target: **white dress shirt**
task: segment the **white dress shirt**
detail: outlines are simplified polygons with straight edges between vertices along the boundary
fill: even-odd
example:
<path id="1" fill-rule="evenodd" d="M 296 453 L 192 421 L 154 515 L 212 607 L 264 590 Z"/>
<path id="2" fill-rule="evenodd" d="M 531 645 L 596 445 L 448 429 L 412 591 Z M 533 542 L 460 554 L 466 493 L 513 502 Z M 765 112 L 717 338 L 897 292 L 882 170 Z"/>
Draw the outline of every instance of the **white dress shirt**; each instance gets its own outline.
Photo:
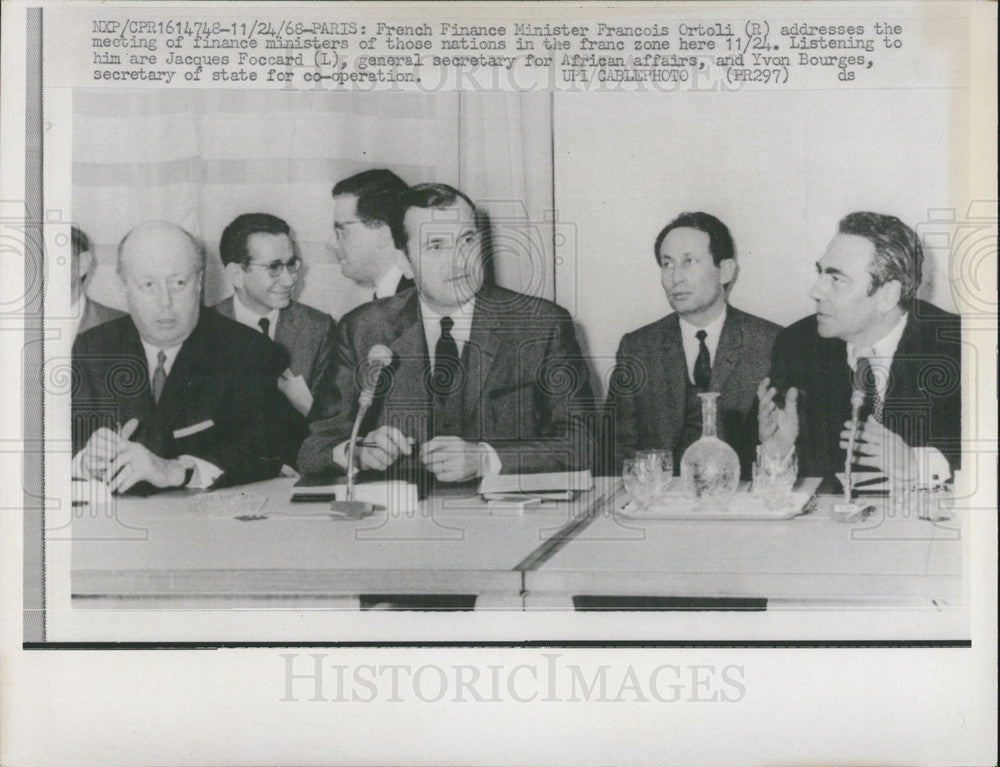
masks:
<path id="1" fill-rule="evenodd" d="M 77 302 L 70 305 L 70 311 L 72 330 L 71 339 L 75 339 L 78 334 L 79 329 L 82 319 L 87 307 L 87 300 L 86 295 L 81 293 Z"/>
<path id="2" fill-rule="evenodd" d="M 700 349 L 700 343 L 696 335 L 699 330 L 704 330 L 706 334 L 705 342 L 710 355 L 710 362 L 714 366 L 718 346 L 722 330 L 727 314 L 727 309 L 724 307 L 720 315 L 703 327 L 699 327 L 680 317 L 680 327 L 688 374 L 688 380 L 693 383 L 695 365 Z"/>
<path id="3" fill-rule="evenodd" d="M 240 300 L 238 295 L 234 294 L 233 298 L 234 314 L 234 318 L 239 322 L 261 333 L 261 328 L 259 323 L 262 318 L 267 318 L 269 321 L 268 335 L 271 340 L 275 339 L 276 326 L 279 318 L 280 313 L 278 309 L 273 309 L 268 313 L 264 315 L 260 315 L 247 308 Z"/>
<path id="4" fill-rule="evenodd" d="M 852 371 L 856 371 L 857 361 L 860 357 L 868 357 L 875 381 L 878 397 L 884 401 L 886 395 L 889 373 L 895 353 L 907 323 L 908 314 L 904 313 L 900 320 L 885 336 L 870 347 L 861 346 L 851 343 L 847 343 L 847 361 Z"/>
<path id="5" fill-rule="evenodd" d="M 403 276 L 403 272 L 397 265 L 393 264 L 385 274 L 380 278 L 375 287 L 375 298 L 378 299 L 390 296 L 395 295 L 400 280 Z"/>

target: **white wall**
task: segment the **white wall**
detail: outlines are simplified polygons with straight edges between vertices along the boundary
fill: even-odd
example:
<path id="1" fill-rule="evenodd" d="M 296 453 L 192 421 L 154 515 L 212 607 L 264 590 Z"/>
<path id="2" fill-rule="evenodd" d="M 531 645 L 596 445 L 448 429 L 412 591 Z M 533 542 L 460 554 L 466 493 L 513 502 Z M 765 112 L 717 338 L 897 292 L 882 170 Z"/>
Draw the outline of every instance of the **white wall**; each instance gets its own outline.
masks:
<path id="1" fill-rule="evenodd" d="M 556 299 L 574 311 L 601 381 L 606 383 L 620 336 L 669 312 L 652 253 L 657 232 L 681 211 L 704 210 L 724 220 L 735 238 L 740 273 L 730 298 L 733 305 L 785 325 L 813 311 L 808 291 L 814 277 L 814 264 L 835 232 L 838 219 L 854 210 L 869 210 L 896 215 L 913 227 L 927 218 L 929 209 L 953 208 L 964 197 L 952 178 L 965 170 L 952 168 L 964 155 L 949 137 L 965 135 L 949 122 L 948 90 L 916 94 L 905 90 L 662 94 L 562 94 L 555 97 L 555 194 L 560 218 L 575 228 L 575 238 L 557 250 Z M 929 251 L 922 297 L 954 311 L 948 287 L 946 253 Z"/>

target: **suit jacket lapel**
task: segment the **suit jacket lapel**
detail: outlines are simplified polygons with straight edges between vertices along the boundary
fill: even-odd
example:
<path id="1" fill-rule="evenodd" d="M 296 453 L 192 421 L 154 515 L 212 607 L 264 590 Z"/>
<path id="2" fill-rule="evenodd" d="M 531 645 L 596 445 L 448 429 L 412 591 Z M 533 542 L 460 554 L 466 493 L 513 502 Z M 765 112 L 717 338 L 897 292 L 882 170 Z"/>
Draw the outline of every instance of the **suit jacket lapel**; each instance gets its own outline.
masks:
<path id="1" fill-rule="evenodd" d="M 917 323 L 911 313 L 907 318 L 905 327 L 894 355 L 890 370 L 884 404 L 888 404 L 890 400 L 910 397 L 916 394 L 919 384 L 912 360 L 921 358 L 922 352 L 918 337 Z"/>
<path id="2" fill-rule="evenodd" d="M 674 313 L 667 317 L 661 344 L 653 351 L 650 381 L 661 380 L 665 382 L 667 391 L 671 393 L 670 399 L 672 406 L 658 407 L 660 427 L 660 443 L 669 446 L 676 440 L 683 426 L 686 389 L 688 382 L 687 366 L 678 316 Z"/>
<path id="3" fill-rule="evenodd" d="M 391 322 L 387 344 L 394 354 L 394 366 L 395 384 L 391 390 L 391 398 L 403 401 L 429 400 L 425 383 L 429 357 L 417 295 L 415 291 L 406 301 Z M 362 355 L 368 350 L 358 350 Z"/>
<path id="4" fill-rule="evenodd" d="M 135 395 L 124 397 L 117 397 L 120 409 L 119 414 L 120 425 L 124 425 L 129 419 L 136 418 L 140 421 L 140 433 L 143 425 L 149 426 L 151 421 L 154 408 L 151 387 L 151 375 L 143 346 L 138 331 L 133 322 L 129 321 L 126 326 L 121 341 L 121 347 L 124 357 L 136 360 L 136 374 L 144 376 L 143 383 Z M 136 437 L 141 439 L 141 433 Z"/>
<path id="5" fill-rule="evenodd" d="M 288 351 L 289 365 L 293 372 L 304 375 L 308 373 L 310 361 L 296 359 L 297 354 L 302 347 L 298 342 L 302 331 L 299 320 L 301 316 L 294 309 L 294 303 L 279 312 L 279 316 L 275 330 L 275 342 Z"/>
<path id="6" fill-rule="evenodd" d="M 740 353 L 743 343 L 743 333 L 735 310 L 729 306 L 716 351 L 716 357 L 712 365 L 710 384 L 710 390 L 722 393 L 739 360 Z"/>
<path id="7" fill-rule="evenodd" d="M 498 324 L 503 322 L 497 310 L 499 299 L 487 289 L 477 297 L 469 340 L 463 349 L 462 360 L 466 374 L 466 382 L 463 393 L 463 420 L 467 423 L 472 422 L 476 415 L 482 399 L 482 393 L 494 369 L 496 360 L 501 351 L 503 343 L 503 334 L 497 331 Z"/>

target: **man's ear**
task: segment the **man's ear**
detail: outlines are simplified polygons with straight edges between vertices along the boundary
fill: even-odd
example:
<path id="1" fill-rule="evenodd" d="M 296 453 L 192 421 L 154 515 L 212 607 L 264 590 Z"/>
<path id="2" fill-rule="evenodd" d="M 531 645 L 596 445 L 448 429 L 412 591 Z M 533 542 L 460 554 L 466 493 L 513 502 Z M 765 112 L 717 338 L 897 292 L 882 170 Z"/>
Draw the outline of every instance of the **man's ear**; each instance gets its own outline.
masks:
<path id="1" fill-rule="evenodd" d="M 727 288 L 731 286 L 735 278 L 737 271 L 737 264 L 735 259 L 728 258 L 720 261 L 719 265 L 721 281 Z"/>
<path id="2" fill-rule="evenodd" d="M 897 280 L 890 280 L 878 288 L 876 292 L 879 310 L 884 313 L 889 311 L 896 307 L 900 302 L 902 290 L 901 283 Z"/>
<path id="3" fill-rule="evenodd" d="M 395 249 L 391 228 L 387 224 L 383 223 L 378 226 L 377 231 L 376 243 L 380 250 L 391 249 Z"/>
<path id="4" fill-rule="evenodd" d="M 406 254 L 401 251 L 396 251 L 396 263 L 399 268 L 405 277 L 410 279 L 414 279 L 414 275 L 412 265 L 407 254 Z"/>
<path id="5" fill-rule="evenodd" d="M 245 275 L 245 272 L 242 266 L 236 263 L 230 263 L 225 265 L 225 271 L 230 281 L 235 289 L 239 290 L 243 288 L 243 283 Z"/>
<path id="6" fill-rule="evenodd" d="M 94 259 L 92 254 L 88 249 L 80 252 L 77 258 L 76 268 L 77 270 L 77 277 L 80 283 L 82 283 L 93 267 Z"/>

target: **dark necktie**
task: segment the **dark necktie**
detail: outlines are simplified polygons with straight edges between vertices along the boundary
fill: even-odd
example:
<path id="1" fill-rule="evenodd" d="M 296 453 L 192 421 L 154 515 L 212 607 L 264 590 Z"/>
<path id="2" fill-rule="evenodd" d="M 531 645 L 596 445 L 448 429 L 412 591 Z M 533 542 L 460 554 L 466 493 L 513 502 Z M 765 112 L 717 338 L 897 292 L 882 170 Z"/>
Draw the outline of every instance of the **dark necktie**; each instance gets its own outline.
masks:
<path id="1" fill-rule="evenodd" d="M 160 350 L 157 355 L 157 365 L 152 376 L 152 391 L 154 402 L 158 402 L 161 396 L 166 380 L 166 374 L 164 365 L 166 359 L 166 355 L 164 351 Z"/>
<path id="2" fill-rule="evenodd" d="M 859 420 L 865 421 L 870 415 L 874 416 L 875 420 L 881 423 L 883 412 L 883 402 L 877 391 L 875 374 L 868 356 L 859 356 L 856 361 L 853 389 L 864 393 L 864 402 L 859 415 Z"/>
<path id="3" fill-rule="evenodd" d="M 858 419 L 863 422 L 872 413 L 874 384 L 873 373 L 868 356 L 857 356 L 855 364 L 855 368 L 853 382 L 853 391 L 860 392 L 865 396 L 863 402 Z"/>
<path id="4" fill-rule="evenodd" d="M 435 359 L 433 381 L 434 394 L 443 399 L 454 393 L 461 382 L 457 344 L 451 332 L 455 322 L 447 316 L 440 319 L 441 333 L 435 348 Z"/>
<path id="5" fill-rule="evenodd" d="M 705 341 L 708 333 L 704 330 L 699 330 L 695 335 L 699 342 L 699 349 L 694 368 L 694 381 L 696 388 L 700 391 L 707 392 L 710 386 L 711 368 L 711 363 L 710 354 Z"/>
<path id="6" fill-rule="evenodd" d="M 267 316 L 260 318 L 258 323 L 264 335 L 269 337 L 269 332 L 270 322 Z"/>

